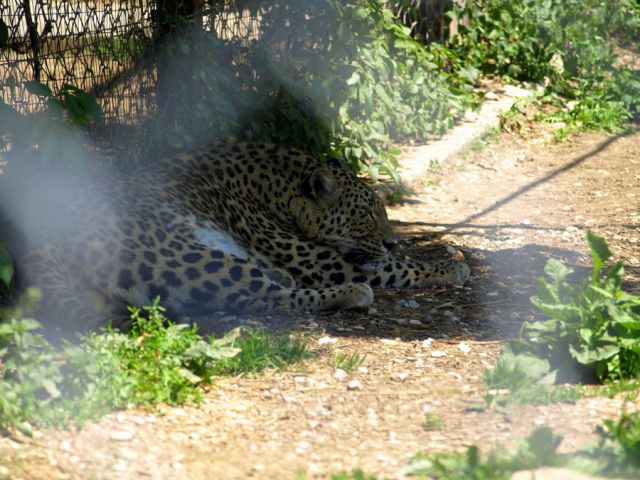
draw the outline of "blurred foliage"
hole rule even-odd
[[[411,38],[409,28],[401,25],[397,18],[377,0],[356,0],[352,1],[320,0],[312,2],[240,2],[237,8],[263,6],[260,41],[251,42],[218,39],[213,31],[202,37],[186,29],[178,40],[172,36],[164,48],[169,62],[173,56],[186,74],[172,80],[170,108],[160,110],[163,117],[155,119],[154,145],[161,151],[166,144],[173,148],[185,148],[218,138],[275,142],[298,147],[319,158],[338,157],[357,172],[366,172],[374,182],[382,172],[396,178],[398,148],[392,147],[395,142],[414,140],[424,142],[445,132],[466,109],[478,104],[471,92],[479,71],[464,63],[454,51],[439,45],[427,48]]]
[[[508,80],[529,81],[544,84],[544,92],[540,100],[558,106],[552,115],[540,115],[541,118],[556,122],[565,122],[565,126],[556,133],[557,138],[562,138],[576,130],[595,129],[619,132],[623,130],[627,122],[640,114],[640,71],[619,62],[614,47],[619,43],[636,49],[640,38],[640,4],[634,0],[470,0],[449,14],[460,19],[459,34],[450,43],[460,56],[486,74],[496,74]]]

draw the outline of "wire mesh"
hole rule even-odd
[[[106,156],[117,155],[117,151],[107,152],[115,144],[150,141],[141,137],[137,127],[153,112],[162,109],[162,68],[158,60],[162,36],[174,12],[192,28],[223,41],[255,42],[260,39],[263,18],[269,11],[270,2],[252,2],[245,0],[3,0],[0,4],[0,17],[9,29],[9,43],[0,49],[0,98],[24,115],[36,114],[45,108],[45,99],[27,92],[24,82],[37,79],[56,93],[67,83],[94,95],[103,111],[104,123],[91,129],[99,147]],[[397,0],[389,3],[406,23],[413,27],[415,35],[427,42],[439,40],[442,34],[442,15],[448,0]],[[262,7],[256,8],[255,3],[261,3]]]

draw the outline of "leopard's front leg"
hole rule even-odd
[[[388,261],[378,270],[371,272],[366,272],[366,283],[375,288],[422,288],[435,285],[462,285],[467,281],[470,275],[470,268],[465,263],[447,259],[442,259],[430,262],[404,261],[390,257]]]

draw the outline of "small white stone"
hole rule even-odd
[[[302,376],[298,376],[294,377],[294,382],[299,383],[303,383],[307,381],[306,377]]]
[[[409,322],[409,324],[414,325],[422,325],[422,322],[420,320],[414,319],[410,319]]]
[[[326,337],[323,337],[318,340],[318,344],[323,345],[329,344],[333,344],[337,342],[337,340],[336,338],[332,338],[328,336],[324,336]]]
[[[347,388],[350,390],[354,390],[359,389],[361,388],[361,384],[359,380],[355,379],[353,380],[352,380],[347,384]]]
[[[446,352],[442,351],[432,351],[430,355],[430,356],[434,358],[439,358],[444,357],[448,354]]]
[[[433,341],[433,338],[429,337],[421,342],[421,347],[424,348],[430,348]]]
[[[134,423],[138,425],[143,425],[146,423],[145,419],[139,416],[132,416],[130,417],[133,422]]]
[[[394,373],[391,375],[392,379],[399,381],[403,381],[407,379],[409,375],[403,372],[396,372],[398,373]]]
[[[378,313],[377,309],[373,307],[370,307],[367,312],[368,315],[373,315]]]
[[[469,353],[471,349],[471,347],[467,344],[464,342],[462,342],[458,344],[458,349],[464,353]]]
[[[342,381],[346,379],[348,376],[347,372],[341,369],[336,369],[333,376],[336,380]]]
[[[457,251],[454,247],[450,246],[447,246],[446,249],[448,253],[452,255],[456,253]]]
[[[131,430],[120,430],[116,431],[112,431],[110,435],[110,439],[116,441],[126,441],[132,439],[135,434],[135,432]]]

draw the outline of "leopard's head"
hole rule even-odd
[[[301,180],[295,199],[290,203],[292,215],[300,230],[308,239],[323,242],[338,250],[346,261],[365,271],[373,271],[379,269],[387,259],[390,251],[397,244],[397,239],[392,230],[382,201],[370,186],[345,169],[336,161],[332,161],[319,166]]]

